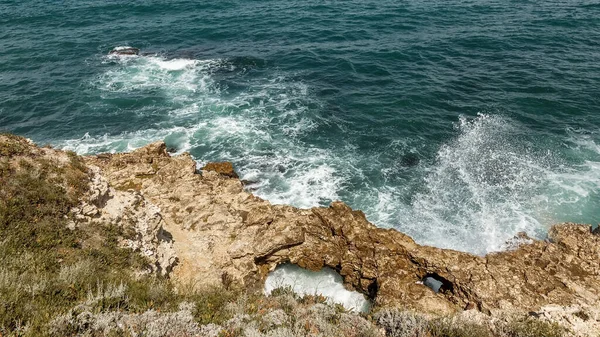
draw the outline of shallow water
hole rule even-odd
[[[231,160],[243,179],[255,181],[256,194],[273,202],[305,207],[329,204],[333,200],[342,200],[363,211],[375,225],[398,228],[421,243],[482,254],[502,249],[505,241],[521,230],[542,239],[550,225],[563,221],[598,223],[600,206],[600,145],[598,108],[600,81],[600,3],[592,1],[380,1],[224,2],[216,3],[178,0],[167,5],[157,1],[66,1],[61,3],[4,1],[0,8],[0,129],[84,154],[127,151],[162,138],[179,152],[188,151],[199,161]],[[145,56],[116,57],[107,55],[112,48],[127,45],[141,48]]]

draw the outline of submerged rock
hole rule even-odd
[[[139,55],[140,50],[139,48],[129,47],[118,47],[113,49],[108,53],[111,55]]]

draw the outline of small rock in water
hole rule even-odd
[[[109,55],[139,55],[139,48],[129,47],[117,47],[119,48],[115,48],[109,52]]]
[[[527,232],[518,232],[514,237],[506,241],[504,245],[504,249],[509,250],[515,250],[519,248],[521,246],[526,244],[530,244],[534,242],[526,233]]]

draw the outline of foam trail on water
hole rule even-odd
[[[62,149],[71,150],[83,155],[102,153],[106,153],[129,152],[158,140],[168,140],[167,145],[172,146],[177,145],[184,146],[188,138],[194,130],[182,127],[174,127],[166,129],[148,129],[132,132],[125,132],[120,134],[114,135],[105,134],[100,136],[90,136],[88,132],[81,138],[64,140],[58,144]],[[175,153],[176,155],[183,152],[187,149],[184,147]]]
[[[342,277],[333,270],[329,268],[325,268],[317,272],[309,271],[292,264],[286,264],[277,267],[274,271],[269,274],[265,283],[265,293],[270,294],[275,289],[289,287],[297,294],[301,296],[308,295],[321,295],[327,298],[329,303],[337,303],[343,305],[346,309],[358,312],[369,312],[371,305],[370,301],[362,294],[354,291],[350,291],[344,288]]]
[[[255,194],[274,203],[291,204],[300,207],[322,206],[340,198],[338,192],[349,176],[345,156],[327,148],[306,144],[304,136],[323,122],[310,110],[319,109],[320,103],[313,98],[305,84],[296,80],[290,80],[287,75],[276,72],[258,77],[248,77],[245,60],[239,64],[223,59],[208,60],[168,59],[160,55],[140,56],[109,55],[102,60],[108,69],[90,83],[107,103],[123,99],[155,97],[156,106],[146,106],[125,112],[142,116],[149,112],[158,123],[144,130],[102,134],[87,134],[81,138],[65,140],[57,145],[83,154],[128,151],[163,138],[169,147],[175,148],[177,152],[190,151],[200,163],[220,160],[233,161],[242,179],[256,182],[252,187]],[[222,80],[223,77],[235,80],[237,90],[230,92]]]
[[[99,76],[93,83],[100,90],[111,93],[133,93],[137,91],[157,89],[162,90],[168,97],[175,98],[194,99],[193,94],[199,92],[219,91],[211,77],[211,73],[224,65],[225,61],[219,59],[209,60],[175,59],[167,59],[159,55],[149,56],[110,55],[105,58],[104,62],[115,66]]]

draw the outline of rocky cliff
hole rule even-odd
[[[402,306],[420,311],[440,314],[471,309],[493,317],[515,312],[543,315],[574,326],[578,324],[598,326],[600,302],[600,238],[589,225],[563,224],[552,227],[545,241],[525,239],[511,250],[482,256],[418,245],[408,236],[392,229],[379,228],[368,222],[364,214],[340,202],[333,202],[329,208],[300,209],[283,205],[273,205],[245,191],[242,183],[229,168],[220,173],[219,168],[226,165],[209,165],[206,170],[197,171],[195,161],[187,154],[172,157],[168,154],[164,143],[158,142],[127,154],[106,154],[85,158],[89,167],[97,167],[101,175],[117,190],[133,193],[156,207],[152,214],[160,214],[162,226],[170,239],[178,261],[171,275],[180,282],[192,282],[197,285],[232,283],[247,287],[261,287],[268,273],[279,264],[289,262],[311,270],[331,267],[341,274],[347,287],[365,293],[380,306]],[[434,292],[422,282],[428,276],[443,282],[439,292]],[[169,258],[157,251],[160,267],[166,270],[170,268]]]
[[[347,287],[365,293],[380,307],[398,307],[432,315],[456,314],[486,321],[517,315],[542,318],[569,328],[575,335],[596,336],[600,333],[600,236],[590,225],[563,224],[552,227],[545,241],[532,240],[520,233],[512,250],[482,256],[418,245],[408,236],[395,230],[379,228],[368,222],[364,214],[336,201],[326,208],[300,209],[284,205],[274,205],[247,192],[229,163],[213,163],[198,171],[195,161],[187,154],[170,156],[164,143],[157,142],[132,152],[123,154],[103,154],[84,158],[87,186],[78,206],[71,208],[68,227],[72,229],[89,227],[93,224],[114,224],[133,232],[120,243],[141,253],[150,261],[154,272],[168,276],[177,284],[199,288],[224,285],[252,289],[261,289],[267,276],[277,265],[290,262],[311,270],[329,267],[339,272]],[[8,140],[0,134],[0,153],[6,168],[29,167],[23,159],[49,162],[61,168],[73,158],[61,151],[37,147],[22,140]],[[428,277],[438,280],[442,285],[437,293],[423,284]]]

